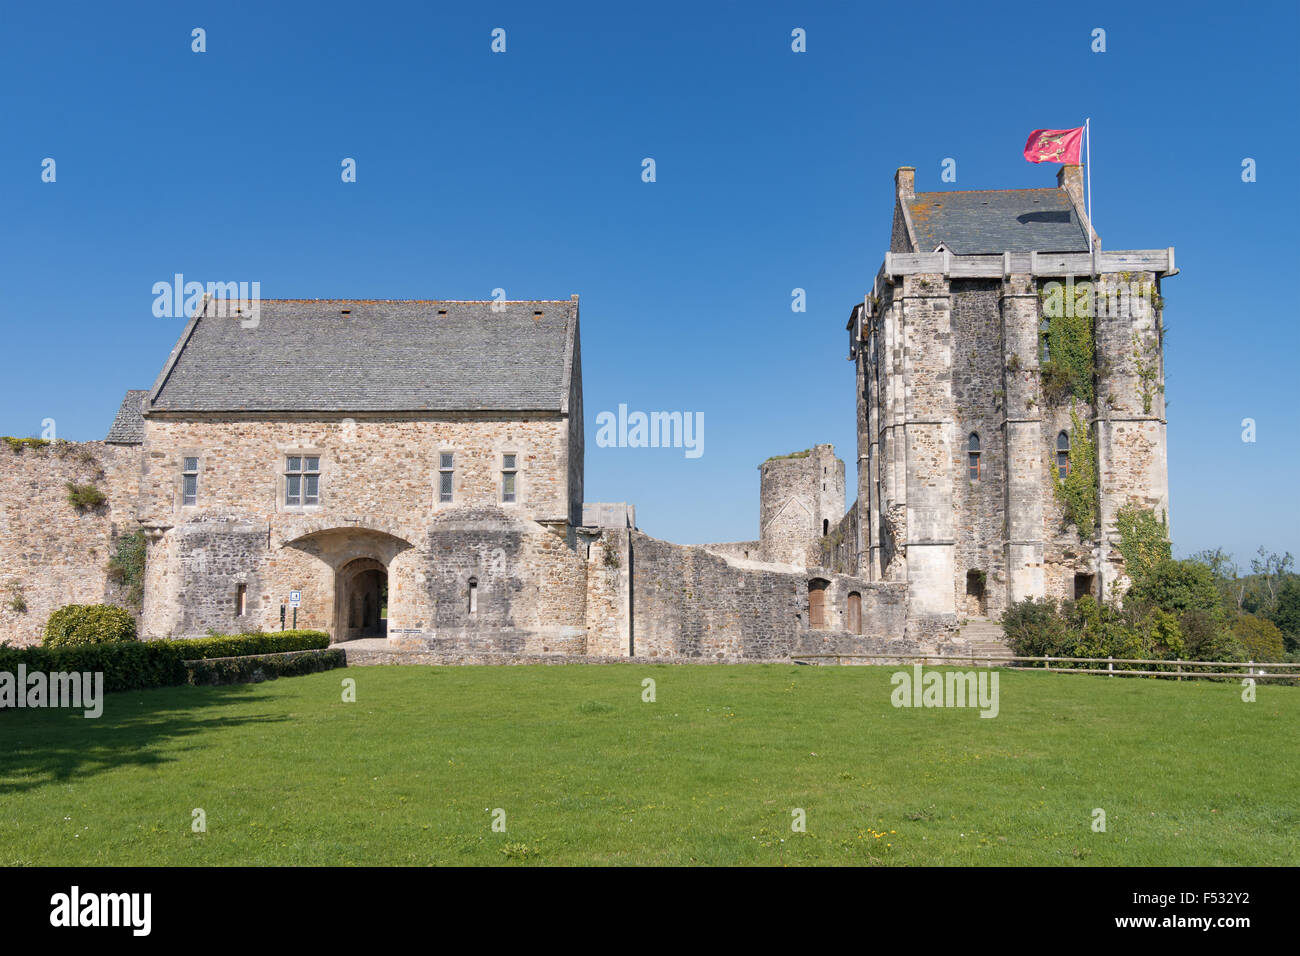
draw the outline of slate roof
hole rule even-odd
[[[153,390],[150,411],[566,411],[577,335],[578,300],[505,302],[357,300],[262,300],[256,327],[246,327],[240,316],[218,317],[213,302],[206,313],[191,320]]]
[[[917,193],[908,205],[919,252],[932,253],[942,242],[953,254],[964,255],[1038,252],[1087,252],[1087,235],[1065,190],[1060,188],[1030,189],[928,192]]]
[[[106,443],[119,444],[142,444],[145,436],[144,423],[142,416],[142,406],[149,394],[149,390],[128,390],[119,408],[105,439]]]

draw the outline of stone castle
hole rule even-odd
[[[583,502],[584,428],[578,297],[553,301],[262,300],[254,321],[207,298],[188,323],[150,390],[128,391],[104,442],[15,445],[0,456],[0,641],[36,643],[48,614],[61,604],[124,600],[107,562],[123,536],[142,531],[147,544],[139,632],[149,638],[299,627],[438,660],[523,660],[549,656],[777,659],[819,654],[969,653],[960,622],[997,616],[1009,602],[1035,596],[1120,595],[1126,580],[1115,542],[1115,513],[1128,503],[1168,514],[1159,284],[1175,271],[1172,249],[1103,253],[1083,209],[1079,167],[1063,167],[1057,188],[916,193],[911,168],[898,170],[891,246],[868,294],[847,321],[858,403],[857,501],[846,508],[845,465],[826,444],[761,464],[758,540],[684,547],[641,533],[630,505]],[[1071,512],[1061,488],[1095,462],[1095,482]],[[65,488],[99,488],[103,503],[74,506]],[[1152,307],[1098,308],[1127,289]],[[1091,364],[1072,380],[1067,373],[1083,345]],[[1050,304],[1058,287],[1067,290],[1064,318]]]

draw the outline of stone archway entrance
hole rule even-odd
[[[368,637],[385,637],[387,632],[388,582],[387,566],[375,558],[363,557],[350,560],[336,571],[335,592],[336,603],[335,616],[339,633],[335,640],[346,640]]]
[[[327,605],[328,629],[334,643],[354,639],[387,637],[390,608],[398,628],[407,627],[414,612],[409,567],[404,578],[400,565],[393,575],[394,561],[414,547],[409,541],[386,530],[357,524],[302,528],[302,533],[286,541],[285,547],[309,555],[319,562],[311,573],[318,582],[319,603]]]

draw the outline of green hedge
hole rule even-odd
[[[102,672],[105,676],[105,691],[115,691],[179,685],[185,682],[185,671],[182,659],[170,642],[145,642],[18,648],[0,645],[0,671],[16,674],[21,663],[30,672]]]
[[[187,683],[195,685],[208,685],[255,682],[289,676],[297,676],[346,666],[345,653],[340,649],[310,650],[272,655],[256,655],[212,660],[208,659],[187,661],[185,665]]]
[[[104,672],[106,691],[114,691],[218,682],[196,678],[207,671],[186,663],[221,657],[237,657],[328,648],[329,636],[321,631],[285,631],[279,632],[183,639],[19,648],[0,645],[0,671],[15,673],[21,663],[30,672]],[[265,674],[275,670],[273,676],[312,672],[287,670],[288,665],[269,664],[261,666]],[[306,663],[291,666],[310,667]]]
[[[330,642],[329,635],[323,631],[307,630],[288,630],[284,631],[230,635],[219,635],[201,638],[168,640],[164,642],[175,646],[186,660],[208,659],[326,648]]]

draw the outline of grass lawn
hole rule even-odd
[[[1300,687],[1261,686],[1255,703],[1243,703],[1239,684],[1002,672],[999,716],[983,720],[974,709],[895,709],[890,702],[892,668],[628,665],[483,667],[363,667],[234,687],[161,689],[108,695],[101,719],[84,719],[79,711],[28,710],[0,712],[0,865],[411,864],[767,864],[1152,865],[1300,863]],[[641,702],[644,677],[657,681],[657,702]],[[807,832],[791,832],[793,808],[806,811]],[[191,832],[192,809],[205,810],[207,832]],[[341,701],[344,678],[356,680],[356,703]],[[1106,833],[1092,832],[1094,807],[1106,812]],[[506,833],[492,831],[493,809],[505,810]]]

